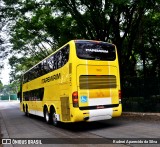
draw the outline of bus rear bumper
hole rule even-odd
[[[109,108],[100,109],[84,110],[79,111],[77,107],[76,109],[75,107],[75,112],[74,110],[73,113],[74,111],[73,116],[71,121],[73,122],[84,121],[90,122],[93,121],[105,120],[113,118],[111,117],[116,117],[121,116],[122,110],[122,106],[120,103],[117,107]],[[77,109],[77,112],[76,110]]]
[[[117,117],[121,116],[122,112],[122,106],[121,102],[118,106],[118,107],[113,108],[113,112],[112,117]]]
[[[87,122],[91,121],[95,121],[104,120],[111,119],[113,117],[117,117],[121,116],[122,110],[122,105],[120,104],[116,107],[103,109],[99,109],[89,110],[89,116],[88,118],[84,117],[84,120],[89,121]]]
[[[93,121],[97,121],[102,120],[111,119],[112,118],[112,114],[113,110],[112,108],[109,108],[105,109],[101,109],[89,110],[89,117],[87,121],[89,122]]]

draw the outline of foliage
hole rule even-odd
[[[0,79],[0,95],[3,89],[3,85],[1,81]]]
[[[123,97],[122,99],[123,111],[136,112],[160,112],[160,78],[158,77],[144,77],[146,78],[138,77],[129,77],[125,78],[125,83],[123,89]]]
[[[3,85],[1,81],[0,82],[0,95],[4,95],[17,94],[19,89],[19,82],[17,81],[15,81],[8,85]]]
[[[6,16],[6,14],[8,11],[8,10],[5,5],[4,1],[1,0],[0,3],[0,72],[4,67],[4,60],[6,61],[5,59],[7,58],[11,50],[11,45],[9,41],[10,37],[9,33],[10,31],[10,27],[13,26],[12,21],[10,18],[11,17]]]
[[[19,78],[20,74],[48,55],[60,46],[72,39],[81,38],[106,41],[111,42],[117,45],[120,64],[122,83],[124,83],[123,79],[127,76],[135,76],[139,75],[148,76],[155,76],[160,75],[160,63],[159,54],[160,56],[159,42],[158,38],[160,33],[159,24],[160,15],[159,12],[159,0],[146,0],[148,1],[139,0],[68,0],[27,0],[22,1],[20,0],[12,1],[8,0],[3,0],[5,6],[3,11],[7,19],[11,21],[13,25],[10,25],[10,33],[11,37],[10,41],[12,45],[12,52],[15,55],[10,58],[10,64],[12,68],[12,72],[11,75],[13,79]],[[136,70],[136,66],[138,63],[143,65],[143,71]]]

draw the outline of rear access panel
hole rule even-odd
[[[113,66],[105,65],[106,66],[94,65],[89,65],[85,64],[87,65],[78,65],[77,68],[77,83],[78,87],[79,103],[79,107],[94,106],[98,106],[107,105],[118,104],[119,102],[117,84],[117,77],[116,77],[118,70],[117,72],[117,67]]]

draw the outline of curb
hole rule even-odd
[[[152,121],[153,122],[154,121],[159,123],[160,121],[160,113],[149,113],[135,112],[123,112],[121,116],[122,119],[132,120],[143,121],[148,121],[146,122]]]
[[[138,112],[123,112],[122,115],[131,115],[144,116],[156,116],[160,117],[160,113],[152,113]]]

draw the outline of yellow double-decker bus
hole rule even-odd
[[[122,112],[121,98],[120,81],[119,69],[117,52],[116,50],[116,46],[112,44],[100,41],[88,40],[72,40],[63,46],[40,62],[24,73],[22,80],[21,93],[21,104],[20,102],[21,109],[26,115],[31,114],[41,116],[45,118],[46,122],[51,123],[55,125],[59,122],[68,122],[91,121],[95,121],[100,120],[109,119],[120,116]]]

